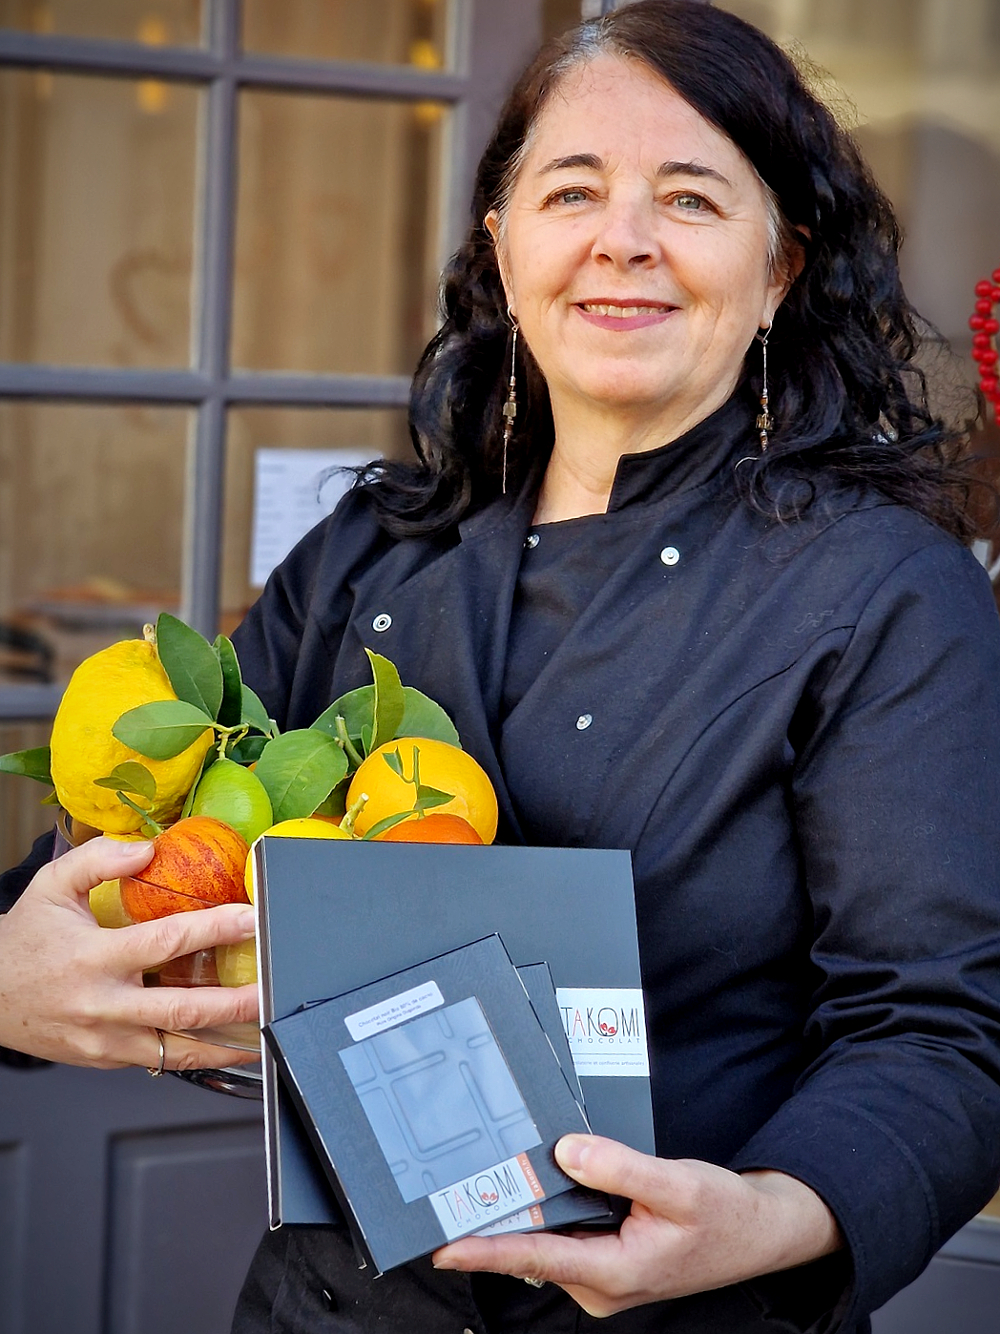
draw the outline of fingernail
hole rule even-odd
[[[254,934],[255,928],[255,910],[251,907],[241,908],[235,915],[235,922],[237,929],[250,935]]]
[[[124,841],[110,840],[112,854],[123,860],[132,860],[136,854],[142,853],[147,855],[153,850],[153,842],[146,840],[134,841],[130,840]]]
[[[582,1167],[587,1147],[587,1138],[579,1135],[567,1135],[560,1139],[555,1146],[555,1156],[558,1164],[565,1170],[577,1170]]]

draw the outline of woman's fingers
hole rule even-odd
[[[233,1023],[256,1022],[258,1017],[258,998],[256,985],[251,984],[238,988],[210,987],[152,987],[120,1001],[128,1012],[127,1017],[138,1025],[174,1030],[216,1027]]]
[[[676,1191],[684,1186],[684,1163],[660,1159],[639,1152],[619,1142],[596,1135],[571,1134],[563,1137],[556,1145],[555,1158],[560,1167],[576,1181],[592,1189],[642,1202],[652,1208],[663,1206],[668,1209],[676,1203]]]
[[[254,935],[254,909],[248,904],[229,904],[217,907],[177,913],[116,931],[114,935],[120,950],[119,957],[126,972],[155,968],[169,960],[220,944],[230,944],[249,939]]]
[[[164,1070],[188,1070],[204,1068],[219,1068],[256,1063],[260,1059],[259,1052],[247,1052],[239,1049],[210,1044],[194,1040],[168,1030],[161,1030],[163,1036]],[[159,1067],[159,1044],[156,1032],[151,1029],[148,1042],[149,1059],[144,1063],[153,1071]]]
[[[55,859],[37,873],[25,893],[53,902],[72,902],[79,905],[90,890],[103,881],[117,879],[124,875],[133,874],[148,864],[153,854],[153,843],[146,841],[123,842],[103,837],[93,839]]]
[[[600,1286],[604,1270],[613,1273],[621,1251],[618,1235],[590,1236],[584,1240],[555,1234],[504,1234],[493,1238],[467,1237],[435,1252],[433,1259],[435,1268],[472,1272],[482,1270],[555,1283],[566,1288]]]

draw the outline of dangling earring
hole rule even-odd
[[[757,333],[756,338],[762,343],[763,357],[763,374],[761,398],[761,412],[757,419],[756,424],[759,434],[761,454],[766,453],[768,445],[768,434],[773,428],[773,420],[769,411],[767,353],[768,339],[773,325],[772,321],[767,327],[763,334]]]
[[[516,396],[516,349],[519,326],[510,307],[508,305],[508,317],[511,323],[512,330],[510,371],[507,397],[502,410],[504,418],[504,427],[502,453],[502,494],[506,495],[507,465],[508,447],[512,434],[517,407]]]

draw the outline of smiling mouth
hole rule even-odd
[[[661,304],[628,304],[594,303],[580,303],[580,308],[586,313],[606,317],[628,319],[644,316],[665,314],[677,307]]]

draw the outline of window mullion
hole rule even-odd
[[[200,185],[200,228],[196,302],[196,365],[209,380],[210,390],[198,411],[188,465],[182,561],[181,613],[188,623],[211,639],[217,633],[219,616],[226,415],[225,380],[228,374],[231,315],[237,167],[237,63],[240,13],[239,0],[211,0],[208,19],[210,49],[223,60],[221,72],[208,86],[201,142]]]

